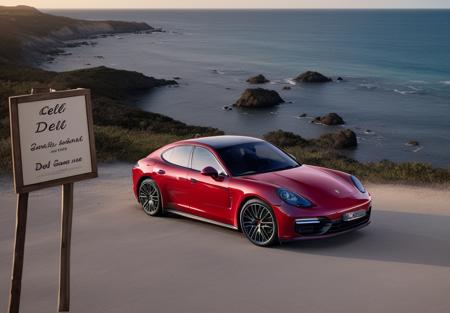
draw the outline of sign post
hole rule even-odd
[[[61,236],[60,259],[59,291],[58,304],[59,312],[68,312],[70,304],[70,263],[71,241],[72,218],[73,214],[73,191],[74,183],[67,183],[62,186],[62,200],[61,223]]]
[[[28,193],[23,193],[17,195],[17,205],[16,226],[13,261],[12,278],[9,302],[9,313],[18,313],[19,311],[20,296],[21,290],[22,275],[24,255],[24,250],[26,230],[27,215],[28,197]]]
[[[78,89],[63,91],[42,92],[41,89],[29,95],[10,97],[9,102],[14,181],[15,190],[18,195],[17,206],[17,216],[14,249],[11,287],[9,303],[9,313],[18,313],[19,309],[24,255],[28,201],[29,192],[53,186],[62,185],[61,236],[60,267],[58,309],[61,312],[69,311],[70,301],[70,253],[73,207],[73,190],[74,182],[97,177],[97,169],[92,111],[89,89]]]

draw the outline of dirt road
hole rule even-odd
[[[130,189],[129,165],[102,166],[100,178],[75,184],[75,205],[72,241],[72,286],[71,312],[96,313],[154,312],[159,313],[273,312],[334,313],[345,312],[450,313],[450,191],[410,187],[374,185],[368,187],[374,197],[373,223],[369,227],[357,232],[326,240],[290,243],[271,249],[259,248],[251,244],[238,232],[203,223],[176,217],[152,218],[145,215],[136,203]],[[30,201],[23,282],[21,312],[43,313],[56,312],[59,250],[60,200],[59,189],[49,189],[30,194]],[[11,258],[15,218],[15,197],[9,180],[4,177],[0,183],[0,312],[6,312],[10,280]]]

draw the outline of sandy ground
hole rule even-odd
[[[75,205],[72,244],[72,285],[71,312],[97,312],[101,313],[148,312],[168,313],[181,312],[205,313],[228,312],[309,312],[328,313],[371,312],[450,313],[450,191],[410,187],[373,185],[368,187],[374,197],[373,224],[366,229],[343,236],[317,241],[291,243],[270,249],[259,248],[251,244],[238,232],[203,223],[175,217],[163,218],[150,218],[143,213],[136,203],[130,189],[129,165],[102,166],[100,178],[75,184]],[[59,250],[60,190],[55,188],[30,194],[30,200],[23,282],[21,312],[56,312]],[[3,178],[0,184],[0,312],[6,312],[10,280],[11,257],[15,219],[15,198],[9,179]]]

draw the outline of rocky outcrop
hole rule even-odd
[[[277,146],[282,147],[304,146],[308,145],[309,141],[298,135],[291,132],[287,132],[282,130],[278,130],[276,131],[272,131],[264,135],[264,139],[272,143]]]
[[[319,149],[348,149],[357,147],[357,138],[355,133],[351,129],[346,129],[335,133],[325,134],[316,139],[311,139],[309,140],[305,139],[299,135],[281,130],[273,131],[264,135],[264,139],[280,147],[284,147],[285,148],[297,146],[310,150]]]
[[[420,145],[418,141],[416,140],[411,140],[407,142],[407,145],[412,146],[418,146]]]
[[[155,29],[146,23],[115,21],[92,21],[75,19],[43,13],[33,7],[23,6],[10,7],[0,6],[0,29],[9,31],[4,31],[0,32],[0,42],[5,43],[5,48],[0,49],[0,61],[26,63],[33,64],[44,60],[47,53],[60,47],[64,47],[63,41],[83,39],[103,34],[130,33],[134,32],[151,31]]]
[[[315,118],[312,122],[326,125],[340,125],[345,124],[345,122],[342,118],[341,116],[340,116],[336,113],[329,113],[324,116],[320,116]]]
[[[297,76],[294,80],[298,82],[307,83],[319,83],[330,82],[333,80],[330,78],[325,76],[318,72],[312,71],[307,71]]]
[[[243,92],[241,96],[232,106],[241,107],[256,108],[276,106],[284,102],[284,101],[276,91],[259,88],[254,89],[247,89]]]
[[[263,84],[269,82],[269,81],[264,75],[260,74],[255,76],[248,78],[247,81],[247,82],[251,84]]]
[[[324,146],[330,146],[336,149],[344,149],[353,148],[357,147],[357,136],[353,131],[349,129],[345,129],[338,132],[339,133],[328,134],[322,135],[318,140],[319,143]]]

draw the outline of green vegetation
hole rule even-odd
[[[28,94],[33,87],[49,87],[60,90],[82,87],[91,89],[98,158],[101,161],[113,160],[134,161],[143,157],[156,148],[170,142],[199,135],[205,136],[223,134],[223,132],[216,129],[207,127],[191,126],[163,115],[144,111],[132,105],[136,96],[144,92],[148,92],[153,88],[173,85],[177,83],[171,80],[155,79],[136,72],[125,71],[101,67],[58,73],[46,71],[24,66],[0,65],[0,172],[10,172],[11,168],[8,96],[13,95]]]
[[[426,184],[441,184],[448,185],[450,182],[450,169],[445,169],[435,168],[428,164],[412,162],[408,163],[396,163],[386,160],[378,162],[361,163],[344,155],[341,151],[333,148],[328,143],[329,136],[325,135],[327,140],[317,139],[307,140],[295,134],[279,130],[265,135],[265,139],[282,148],[289,153],[293,155],[302,163],[327,167],[350,173],[362,178],[366,181],[374,182],[391,183]]]

